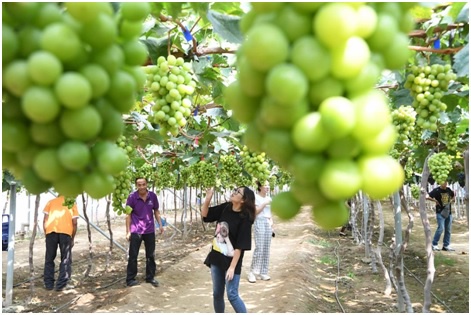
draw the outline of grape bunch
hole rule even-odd
[[[435,153],[429,158],[428,162],[428,166],[430,169],[431,174],[433,178],[438,184],[442,184],[443,182],[447,181],[450,171],[453,169],[452,160],[450,156],[444,152]]]
[[[248,125],[242,140],[252,152],[264,152],[281,167],[292,173],[294,179],[290,191],[281,193],[273,198],[272,209],[280,217],[288,219],[297,214],[302,204],[313,205],[314,218],[322,227],[329,228],[344,225],[349,215],[344,202],[361,190],[376,199],[384,198],[399,188],[403,183],[404,173],[399,163],[386,154],[396,141],[396,132],[385,95],[380,91],[373,89],[383,69],[400,69],[409,59],[408,33],[413,27],[413,20],[408,11],[412,3],[389,3],[253,2],[251,10],[242,19],[239,25],[246,38],[237,53],[238,78],[225,89],[225,99],[233,117]]]
[[[420,189],[419,185],[415,184],[413,184],[410,186],[411,192],[411,194],[414,199],[419,199],[420,195]]]
[[[147,163],[143,163],[139,168],[137,168],[134,174],[135,177],[134,180],[137,178],[144,178],[149,183],[153,183],[155,179],[156,175],[154,168],[151,164]]]
[[[168,159],[165,160],[157,164],[156,179],[156,186],[160,189],[171,187],[174,187],[176,180],[172,160]]]
[[[235,155],[231,154],[226,155],[221,155],[219,159],[219,164],[221,165],[221,169],[220,173],[222,178],[225,185],[234,186],[244,185],[242,174],[243,170],[241,166],[238,162]]]
[[[204,189],[213,187],[217,186],[217,169],[215,165],[207,162],[203,160],[201,160],[193,164],[189,167],[190,177],[188,181],[190,186],[196,187],[200,187]]]
[[[123,213],[127,214],[127,210],[124,206],[126,202],[128,197],[132,190],[132,182],[133,184],[132,174],[131,170],[128,168],[122,171],[118,174],[114,176],[114,190],[112,196],[112,206],[113,210],[119,215],[123,214]],[[120,136],[116,142],[120,148],[128,154],[132,152],[132,148],[127,142],[125,136]]]
[[[253,179],[257,179],[261,182],[267,180],[270,175],[269,164],[265,157],[267,155],[263,152],[260,153],[250,152],[247,146],[244,146],[240,154],[242,160],[243,166],[246,171]]]
[[[432,131],[436,131],[438,127],[438,121],[441,112],[445,111],[447,107],[441,100],[448,88],[450,81],[455,80],[457,75],[453,73],[450,64],[440,65],[442,64],[432,64],[434,65],[416,66],[412,66],[405,82],[404,87],[409,89],[411,95],[414,99],[412,105],[417,113],[417,125],[424,129]]]
[[[447,123],[449,124],[444,125],[443,129],[444,135],[444,139],[446,142],[447,149],[451,151],[456,151],[458,143],[459,137],[459,136],[456,131],[456,125],[452,123]]]
[[[2,145],[3,167],[12,171],[30,193],[39,194],[52,187],[60,194],[66,196],[76,196],[84,191],[93,198],[100,199],[113,191],[113,176],[125,169],[127,157],[114,142],[122,134],[124,126],[122,115],[133,107],[138,92],[145,82],[145,75],[141,67],[147,57],[147,49],[139,40],[143,22],[150,12],[149,3],[121,3],[117,13],[110,2],[68,2],[62,3],[12,2],[2,4]]]
[[[68,196],[65,196],[64,199],[63,206],[67,207],[68,209],[72,209],[72,208],[76,202],[76,198]]]
[[[411,106],[406,106],[402,105],[397,109],[391,112],[393,124],[395,125],[399,141],[404,142],[409,139],[409,135],[414,129],[415,121],[416,117],[416,113]]]
[[[152,93],[154,100],[154,104],[152,107],[152,117],[155,123],[160,125],[159,133],[166,136],[169,131],[174,136],[178,135],[178,128],[186,125],[187,119],[191,114],[192,102],[192,96],[196,87],[196,83],[192,78],[191,72],[192,67],[190,63],[184,62],[183,58],[170,55],[166,58],[161,55],[157,60],[157,65],[154,65],[145,67],[145,71],[147,75],[146,86],[147,90]]]

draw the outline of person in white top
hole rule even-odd
[[[257,194],[255,195],[256,217],[254,224],[254,229],[255,249],[253,253],[251,268],[248,277],[248,281],[252,283],[256,282],[257,277],[266,281],[271,279],[268,273],[271,240],[273,232],[272,227],[272,219],[270,206],[272,199],[267,194],[269,190],[269,183],[264,181],[263,186],[260,181],[257,181]]]

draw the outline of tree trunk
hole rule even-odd
[[[369,206],[368,197],[364,194],[362,195],[363,213],[363,222],[362,226],[363,234],[363,238],[365,250],[365,259],[369,260],[370,258],[370,250],[368,240],[368,230],[369,210]]]
[[[108,229],[110,237],[110,243],[109,250],[106,259],[105,273],[107,271],[110,265],[111,258],[113,249],[113,234],[111,226],[110,214],[111,196],[110,194],[106,200],[106,210],[105,212]]]
[[[401,202],[400,195],[399,191],[393,194],[393,198],[395,226],[395,246],[394,251],[395,263],[394,274],[397,280],[397,286],[398,300],[397,307],[399,312],[404,312],[407,308],[407,312],[412,312],[412,308],[409,296],[405,284],[404,275],[403,268],[404,270],[403,262],[404,244],[402,236],[402,229]]]
[[[358,245],[360,244],[360,233],[358,229],[357,220],[357,216],[358,212],[357,208],[358,202],[358,194],[356,197],[351,199],[350,216],[350,221],[352,230],[352,234],[355,244]]]
[[[377,260],[380,265],[380,266],[383,271],[383,273],[386,283],[384,294],[388,296],[390,296],[392,289],[391,280],[388,271],[383,262],[382,257],[382,249],[384,237],[384,219],[383,212],[381,204],[379,200],[376,200],[375,203],[378,210],[379,224],[380,229],[379,232],[378,242],[375,251],[376,256]]]
[[[421,183],[419,205],[419,211],[421,219],[424,229],[426,245],[427,263],[427,276],[424,287],[424,296],[423,313],[429,313],[432,302],[431,299],[431,291],[434,278],[435,271],[434,260],[434,254],[432,250],[432,235],[430,227],[430,223],[428,219],[426,207],[426,199],[428,183],[428,179],[430,172],[428,165],[428,161],[433,152],[431,152],[427,157],[424,162],[423,170],[422,174]]]
[[[463,155],[464,157],[464,161],[465,181],[465,193],[464,200],[466,212],[468,231],[469,229],[469,150],[466,150]]]
[[[34,281],[35,277],[34,266],[34,254],[33,252],[35,240],[38,224],[38,212],[40,201],[40,195],[36,195],[35,202],[34,217],[33,221],[34,221],[31,237],[29,245],[29,257],[30,279],[30,297],[28,303],[31,302],[32,299],[34,295],[35,289]]]
[[[175,226],[177,226],[177,200],[176,193],[176,189],[175,186],[173,190],[174,204],[174,218]]]
[[[372,252],[372,247],[373,241],[372,241],[374,229],[374,225],[375,217],[374,207],[369,198],[367,198],[368,207],[369,211],[367,227],[367,233],[366,242],[368,250],[369,257],[371,260],[372,271],[377,274],[376,257],[373,251]]]
[[[82,193],[83,210],[85,219],[87,224],[87,230],[89,245],[89,262],[87,268],[84,273],[83,278],[87,278],[92,268],[92,260],[93,256],[92,247],[92,241],[91,234],[90,223],[87,212],[87,203],[84,194]]]

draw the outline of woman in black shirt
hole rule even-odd
[[[205,264],[211,268],[211,273],[213,285],[213,303],[215,312],[224,312],[225,308],[224,297],[224,291],[227,285],[227,297],[236,313],[246,313],[247,311],[244,303],[240,297],[238,292],[242,263],[245,250],[251,250],[251,229],[255,215],[255,194],[251,189],[245,186],[241,186],[233,191],[231,195],[230,201],[213,207],[209,207],[213,193],[212,189],[207,190],[206,198],[202,206],[201,214],[204,222],[213,222],[217,221],[217,225],[213,242],[212,249],[205,260]],[[227,250],[232,248],[235,250]]]

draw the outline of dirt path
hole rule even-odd
[[[212,298],[212,287],[210,270],[202,263],[209,249],[209,244],[200,250],[195,251],[176,264],[167,269],[157,277],[161,284],[159,288],[154,288],[148,284],[142,283],[138,286],[129,288],[129,293],[113,304],[97,309],[96,312],[103,312],[110,313],[115,312],[128,313],[141,312],[146,313],[151,312],[174,313],[213,313]],[[299,311],[293,298],[294,292],[290,292],[287,287],[293,279],[290,280],[290,271],[293,267],[291,263],[300,247],[299,246],[312,231],[312,223],[309,222],[307,211],[290,223],[285,222],[276,224],[276,237],[272,239],[272,245],[270,265],[270,275],[272,279],[268,281],[259,280],[254,284],[247,282],[247,273],[250,267],[253,251],[248,251],[244,257],[240,289],[240,293],[249,312],[254,313],[283,312],[295,312]],[[226,296],[226,312],[234,312]],[[297,225],[296,229],[292,228],[293,224]]]

